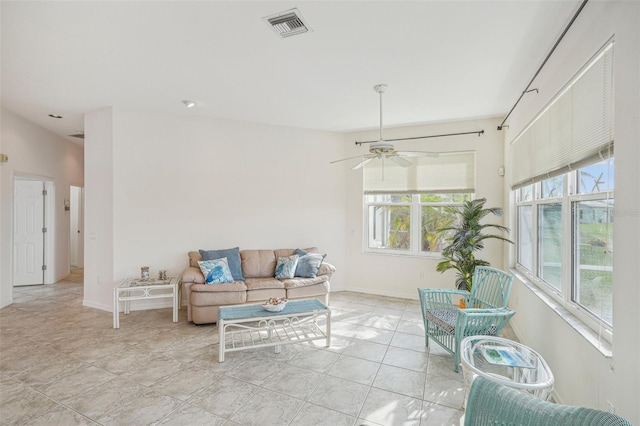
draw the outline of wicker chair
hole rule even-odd
[[[464,426],[507,425],[550,426],[633,426],[630,422],[612,413],[590,408],[562,405],[540,400],[530,395],[504,386],[482,377],[477,377],[473,382],[467,403],[464,421]]]
[[[459,290],[418,288],[425,331],[425,345],[429,347],[429,339],[435,341],[454,356],[454,369],[458,373],[460,362],[460,342],[464,337],[478,335],[498,335],[504,326],[515,313],[506,307],[514,277],[506,272],[494,268],[478,266],[475,270],[471,292]],[[452,296],[463,296],[469,309],[459,309],[452,300]]]

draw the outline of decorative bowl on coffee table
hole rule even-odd
[[[266,303],[262,304],[263,308],[268,311],[271,312],[279,312],[283,310],[286,306],[287,302],[287,299],[283,298],[270,298]]]

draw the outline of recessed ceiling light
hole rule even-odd
[[[187,108],[191,108],[197,105],[198,104],[194,101],[188,100],[183,100],[182,102]]]
[[[64,118],[60,115],[56,114],[49,114],[49,117],[59,119]]]

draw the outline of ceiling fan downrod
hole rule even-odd
[[[383,139],[383,112],[382,95],[387,88],[387,84],[379,84],[374,86],[374,90],[379,94],[379,138],[377,141],[359,142],[356,141],[356,145],[360,145],[364,143],[371,143],[368,154],[340,159],[330,162],[331,164],[356,158],[361,158],[361,161],[351,169],[356,170],[362,168],[371,161],[375,159],[382,159],[382,178],[384,181],[384,169],[385,159],[387,159],[403,168],[409,167],[412,163],[403,157],[439,157],[438,153],[422,151],[396,151],[393,144]]]
[[[379,142],[383,142],[383,113],[382,98],[382,94],[386,91],[387,85],[385,84],[379,84],[375,86],[374,85],[374,89],[379,95]]]

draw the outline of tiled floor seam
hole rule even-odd
[[[340,336],[336,334],[336,338],[339,338],[337,350],[333,350],[324,348],[313,348],[313,350],[320,351],[327,351],[336,355],[331,362],[326,365],[321,373],[321,380],[315,382],[312,388],[311,387],[304,399],[293,396],[293,397],[302,402],[296,409],[291,418],[290,423],[299,415],[304,408],[306,404],[314,404],[319,406],[331,405],[331,399],[321,399],[328,404],[318,404],[310,401],[311,397],[317,390],[321,383],[329,377],[338,377],[353,383],[366,386],[366,393],[364,388],[361,389],[361,395],[364,395],[364,399],[358,411],[356,418],[356,425],[361,415],[366,414],[363,412],[367,400],[370,396],[373,388],[388,392],[389,394],[412,398],[421,402],[421,410],[425,408],[425,404],[434,404],[438,406],[449,408],[460,411],[459,407],[451,407],[448,405],[425,399],[427,386],[422,386],[421,391],[421,398],[418,398],[416,393],[409,390],[409,394],[385,389],[379,385],[374,385],[376,379],[379,375],[383,365],[387,365],[404,370],[408,372],[419,372],[415,369],[407,368],[401,365],[413,366],[413,363],[397,362],[401,359],[397,358],[394,364],[391,357],[388,363],[386,359],[391,348],[407,351],[406,354],[415,353],[421,355],[416,358],[417,362],[423,354],[426,358],[422,363],[428,371],[430,367],[432,354],[417,350],[409,335],[417,335],[414,328],[409,322],[413,322],[420,326],[421,322],[416,320],[416,313],[412,312],[416,309],[416,305],[408,302],[403,304],[402,309],[397,309],[399,305],[393,305],[397,300],[393,300],[388,304],[384,304],[384,298],[380,298],[381,304],[376,306],[375,298],[368,298],[362,306],[369,306],[370,308],[363,307],[362,310],[373,309],[377,306],[385,310],[395,310],[399,312],[400,320],[392,320],[393,327],[373,327],[369,325],[345,321],[346,327],[355,326],[359,328],[352,333],[348,333],[349,337]],[[363,362],[363,368],[351,377],[358,379],[353,381],[352,378],[340,377],[340,371],[348,371],[344,368],[349,368],[350,363],[342,364],[338,369],[337,364],[340,360],[348,357],[371,362],[377,364],[375,369],[368,367]],[[204,347],[208,339],[207,333],[211,331],[215,332],[213,329],[200,332],[193,333],[192,326],[180,324],[177,328],[164,327],[164,323],[160,325],[164,333],[169,333],[179,337],[184,331],[191,332],[197,339],[201,339]],[[247,402],[245,402],[230,416],[220,416],[210,411],[193,404],[189,402],[196,393],[203,390],[199,389],[191,394],[189,398],[177,398],[160,390],[160,393],[170,397],[174,400],[181,404],[180,407],[191,406],[207,412],[227,421],[246,406]],[[169,358],[186,366],[190,364],[205,369],[208,365],[212,367],[211,361],[205,360],[204,353],[188,358],[192,361],[186,361],[178,356],[178,352],[164,353]],[[340,309],[348,309],[343,307],[348,304],[348,300],[356,300],[360,297],[365,295],[361,293],[352,293],[343,297],[340,293],[336,293],[336,302],[340,304]],[[385,346],[379,348],[364,346],[351,346],[357,349],[353,350],[349,353],[345,353],[350,346],[349,342],[370,342],[375,344]],[[58,317],[53,310],[48,309],[41,314],[38,312],[38,317],[40,321],[49,321],[50,318],[56,319]],[[35,338],[28,337],[28,340],[38,346],[46,345],[48,341],[53,341],[42,334]],[[146,320],[146,316],[151,316],[155,313],[152,310],[144,315],[138,314],[137,318],[141,318],[140,327],[147,327],[152,326],[155,322]],[[66,408],[79,415],[97,422],[98,421],[63,404],[44,394],[43,395],[62,407]],[[133,343],[132,346],[141,345],[137,350],[146,350],[147,343],[151,343],[151,339],[144,337],[141,341]],[[361,357],[358,352],[362,348],[370,348],[375,351],[365,357]],[[290,363],[293,360],[300,356],[305,351],[302,351],[289,359],[283,360],[283,363],[300,368],[300,365],[297,366]],[[33,314],[35,309],[23,309],[19,314],[19,318]],[[388,332],[391,339],[387,341],[387,336],[383,339],[375,340],[378,332]],[[251,384],[258,387],[253,390],[262,389],[272,392],[281,393],[267,388],[264,383],[257,385]],[[226,374],[228,371],[221,371],[217,381],[222,377],[232,378],[236,380],[242,380]],[[97,368],[101,368],[96,360],[87,361],[79,360]],[[3,378],[14,377],[20,372],[7,373],[3,371]],[[182,408],[177,408],[163,417],[164,420]],[[121,373],[114,373],[117,377],[126,378],[126,375]],[[398,389],[410,389],[408,385],[402,384]],[[333,368],[336,368],[335,375],[329,375]],[[401,323],[405,325],[403,331],[399,331]],[[180,372],[176,372],[170,375],[172,377],[178,376]],[[199,346],[195,344],[190,346],[197,350]],[[365,383],[368,377],[371,377],[370,383]],[[47,296],[50,294],[42,292],[41,295]],[[39,298],[35,296],[29,299],[36,300]],[[421,374],[426,374],[426,370],[422,369]],[[90,387],[90,389],[96,389],[98,385]],[[17,338],[14,332],[12,341]],[[336,411],[329,406],[324,408]],[[111,374],[112,370],[103,369]],[[184,321],[184,315],[181,315],[181,321]],[[370,372],[375,370],[375,373],[369,376]],[[153,390],[153,386],[144,386]],[[405,333],[406,329],[414,332]],[[212,356],[216,357],[215,348]],[[128,345],[131,343],[126,341],[123,343]],[[392,312],[388,315],[397,315]],[[321,361],[318,366],[324,365]],[[356,363],[352,365],[358,366],[360,364]],[[373,343],[370,337],[374,337]],[[382,352],[382,358],[378,359]],[[266,366],[270,362],[267,359]],[[81,292],[73,292],[76,293],[81,295]],[[103,319],[96,318],[101,322]],[[282,393],[281,395],[292,396]],[[25,296],[23,301],[28,299]],[[343,413],[352,416],[353,414]],[[130,322],[129,325],[136,324]],[[69,337],[74,338],[74,334]],[[399,355],[403,352],[397,352]],[[371,422],[371,419],[365,422]],[[109,335],[106,331],[104,334]],[[361,377],[363,380],[358,381]],[[101,416],[107,415],[102,413]],[[442,363],[438,362],[438,366]],[[414,387],[416,391],[419,389]],[[380,314],[381,317],[385,315]]]
[[[21,423],[21,425],[27,425],[32,422],[59,408],[60,406],[66,409],[76,413],[81,416],[90,420],[98,424],[97,420],[90,417],[85,414],[80,412],[65,404],[31,387],[28,388],[33,391],[38,393],[54,402],[57,405],[24,423]]]

